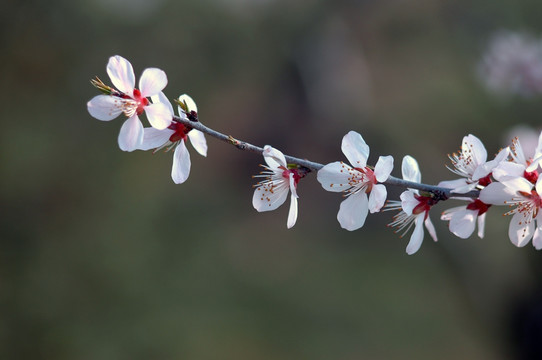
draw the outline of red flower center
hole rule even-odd
[[[299,182],[301,178],[305,177],[306,173],[304,170],[297,168],[288,169],[282,166],[279,168],[283,170],[282,177],[289,180],[290,174],[293,174],[294,184],[296,187]]]
[[[537,171],[536,170],[531,172],[524,171],[524,178],[531,182],[532,184],[536,184],[536,183],[538,179],[538,175],[539,175]]]
[[[478,215],[481,215],[488,211],[489,207],[491,207],[491,205],[485,203],[478,199],[466,206],[468,207],[466,208],[469,210],[478,210]]]
[[[486,186],[487,186],[492,182],[491,178],[491,174],[488,174],[488,175],[478,180],[478,184],[485,187]]]
[[[357,168],[353,168],[363,174],[362,177],[362,181],[366,183],[367,183],[367,185],[365,191],[368,195],[371,192],[373,185],[377,184],[377,180],[373,170],[368,167],[362,168],[355,167]]]
[[[422,214],[420,213],[425,212],[425,219],[428,216],[430,208],[437,203],[440,201],[429,196],[424,196],[415,194],[414,196],[419,203],[414,208],[412,212],[415,215]]]
[[[149,102],[147,98],[142,96],[140,90],[136,89],[134,89],[133,94],[134,99],[137,103],[137,108],[136,113],[137,115],[141,115],[144,111],[144,107],[148,106]]]
[[[188,127],[181,123],[173,121],[167,128],[176,131],[170,136],[169,140],[172,142],[176,142],[181,140],[185,140],[186,142],[187,134],[193,129],[189,127]]]

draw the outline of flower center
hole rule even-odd
[[[476,200],[468,205],[467,204],[467,209],[470,210],[478,210],[478,215],[481,215],[488,211],[488,210],[491,205],[485,203],[478,199],[476,199]]]
[[[300,180],[302,178],[306,176],[306,171],[302,169],[296,167],[289,169],[286,168],[282,166],[278,167],[283,170],[282,175],[282,177],[288,180],[289,180],[290,174],[293,174],[294,183],[296,187]]]
[[[144,111],[144,108],[149,105],[149,100],[145,97],[142,96],[140,90],[136,89],[134,89],[133,93],[133,97],[137,104],[136,113],[137,115],[141,115]]]
[[[168,127],[168,129],[176,131],[170,136],[169,140],[172,142],[176,142],[181,140],[185,140],[186,142],[187,134],[193,129],[188,127],[181,123],[173,121]]]
[[[357,168],[353,168],[361,173],[361,179],[357,180],[359,182],[365,183],[366,185],[365,191],[367,194],[371,192],[373,185],[377,184],[377,180],[373,170],[368,167],[362,168],[355,167]]]
[[[531,182],[532,184],[536,184],[539,175],[537,171],[535,170],[531,172],[524,171],[524,178]]]
[[[440,201],[429,196],[424,196],[416,194],[414,196],[419,203],[414,208],[412,212],[413,215],[417,215],[423,213],[421,212],[425,212],[425,219],[428,216],[430,208],[437,203]]]
[[[478,182],[479,185],[482,186],[486,187],[487,186],[492,182],[491,178],[491,174],[488,174],[488,175],[484,177],[479,179]]]
[[[534,189],[530,193],[521,191],[517,192],[526,199],[518,203],[518,205],[514,212],[524,213],[526,215],[531,213],[531,218],[535,218],[538,214],[540,207],[542,207],[542,200],[539,195]]]

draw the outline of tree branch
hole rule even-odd
[[[433,194],[433,196],[440,200],[445,200],[451,197],[460,198],[468,198],[475,199],[479,197],[479,190],[474,190],[464,194],[452,193],[452,189],[435,186],[421,183],[417,183],[390,176],[383,184],[406,188],[415,189]],[[244,141],[239,140],[230,135],[226,135],[210,128],[197,121],[193,121],[187,118],[184,119],[177,116],[173,116],[173,120],[189,127],[200,131],[210,136],[232,145],[241,150],[253,152],[262,155],[263,153],[263,148],[256,146]],[[324,165],[319,163],[290,156],[285,154],[286,161],[289,163],[299,165],[314,171],[320,170]]]

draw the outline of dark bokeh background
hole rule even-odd
[[[0,359],[495,359],[529,358],[531,344],[540,344],[540,257],[531,246],[517,250],[507,238],[508,219],[498,210],[490,213],[485,238],[457,239],[436,219],[445,206],[439,205],[433,215],[439,235],[438,244],[427,239],[416,256],[405,255],[406,241],[385,227],[392,214],[371,215],[364,229],[350,233],[340,229],[335,217],[342,197],[322,190],[313,175],[299,184],[300,214],[296,227],[286,231],[287,204],[272,213],[258,214],[251,205],[253,179],[262,159],[210,138],[208,159],[192,152],[192,174],[184,185],[174,185],[170,177],[172,153],[121,152],[115,143],[122,120],[105,123],[89,117],[85,103],[97,93],[88,82],[96,75],[107,81],[105,66],[110,55],[119,54],[131,60],[138,78],[145,67],[161,67],[168,75],[167,96],[190,93],[198,104],[201,121],[216,129],[258,145],[271,144],[287,153],[325,163],[341,159],[340,140],[350,130],[360,131],[371,147],[370,162],[390,153],[397,160],[394,175],[399,176],[400,160],[406,153],[418,158],[425,183],[454,178],[445,168],[447,154],[458,149],[463,136],[471,132],[482,139],[491,155],[503,144],[503,134],[515,124],[540,125],[542,98],[496,97],[484,88],[476,75],[476,66],[491,34],[502,28],[541,33],[542,1],[488,1],[422,0],[346,1],[218,0],[188,1],[98,0],[82,2],[6,0],[0,6],[1,181],[0,266]],[[390,189],[391,197],[398,197],[399,189]]]

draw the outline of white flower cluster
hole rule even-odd
[[[340,227],[350,231],[357,230],[364,225],[368,214],[388,210],[399,210],[390,225],[403,235],[415,226],[405,251],[412,255],[420,249],[424,236],[424,225],[432,238],[437,242],[437,235],[429,214],[434,205],[448,199],[462,200],[468,203],[444,211],[439,218],[449,222],[449,231],[461,238],[470,238],[478,224],[478,236],[483,238],[486,213],[494,205],[508,205],[511,209],[504,215],[512,215],[508,235],[513,244],[519,247],[526,245],[531,240],[536,249],[542,249],[542,197],[542,179],[538,176],[542,166],[542,133],[534,154],[525,154],[519,141],[515,139],[510,147],[500,150],[494,158],[488,161],[487,151],[481,141],[473,135],[464,136],[460,152],[449,156],[452,166],[448,168],[461,178],[442,182],[435,186],[421,184],[421,174],[417,161],[408,155],[403,158],[401,169],[403,180],[391,177],[394,161],[393,156],[380,156],[374,167],[368,165],[369,147],[359,133],[351,131],[342,138],[341,149],[349,163],[338,161],[325,165],[311,163],[312,170],[317,170],[317,179],[326,191],[342,192],[345,199],[341,202],[337,216]],[[177,185],[187,180],[190,172],[190,157],[185,143],[188,137],[198,153],[206,157],[207,145],[203,132],[194,128],[199,123],[196,103],[187,95],[181,95],[177,100],[179,116],[175,118],[172,105],[162,92],[168,82],[163,70],[152,68],[144,71],[139,84],[140,90],[134,88],[135,78],[131,64],[119,55],[109,58],[107,71],[116,89],[103,84],[98,78],[92,83],[104,93],[93,98],[87,104],[88,112],[98,120],[109,121],[123,113],[127,118],[121,129],[118,140],[120,148],[125,151],[144,150],[175,149],[171,177]],[[281,151],[267,145],[263,149],[254,147],[263,154],[266,165],[258,177],[263,178],[255,187],[252,202],[255,209],[260,212],[274,210],[284,203],[290,193],[290,208],[287,221],[288,229],[295,225],[298,215],[298,184],[311,170],[295,157],[292,164]],[[391,184],[407,188],[400,196],[400,201],[387,201],[386,185]],[[138,116],[145,112],[151,127],[144,128]],[[240,141],[219,134],[235,144]],[[217,138],[217,132],[207,132]]]

